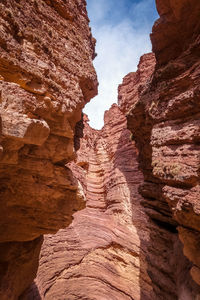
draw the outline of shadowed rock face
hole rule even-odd
[[[75,157],[74,146],[74,129],[76,122],[80,120],[82,107],[97,93],[97,83],[96,74],[92,65],[95,42],[91,35],[86,10],[86,4],[84,0],[63,1],[47,1],[39,0],[31,1],[3,0],[0,4],[0,145],[0,197],[1,201],[0,222],[0,248],[13,252],[6,256],[1,251],[0,260],[1,277],[0,282],[0,299],[15,299],[33,279],[37,269],[37,259],[39,251],[39,236],[45,233],[54,233],[59,229],[65,227],[71,223],[73,213],[85,206],[81,194],[77,190],[77,183],[73,176],[71,170],[64,165]],[[22,259],[29,261],[32,256],[33,261],[29,265],[24,263]],[[32,250],[32,255],[26,249]]]
[[[191,270],[191,276],[200,285],[200,263],[199,258],[200,224],[199,211],[200,189],[199,185],[200,179],[200,144],[200,92],[199,88],[200,80],[200,54],[199,50],[200,42],[200,22],[199,18],[200,10],[200,1],[186,1],[157,1],[158,10],[161,17],[154,25],[151,37],[156,59],[156,64],[153,63],[153,57],[150,53],[146,57],[152,67],[152,77],[144,84],[135,86],[135,77],[139,76],[144,57],[142,58],[136,75],[129,74],[125,79],[119,91],[120,95],[119,100],[123,99],[122,108],[127,115],[128,127],[131,131],[139,149],[139,155],[140,167],[143,172],[145,181],[140,190],[145,199],[144,205],[149,216],[157,221],[162,221],[166,226],[177,221],[180,240],[184,245],[184,253],[194,264]],[[130,100],[129,112],[126,108],[126,98]],[[168,203],[170,210],[166,209]]]
[[[77,126],[76,148],[79,149],[77,159],[70,167],[82,186],[86,201],[86,209],[76,213],[72,225],[68,228],[60,231],[55,235],[46,235],[41,254],[40,265],[36,280],[29,290],[23,295],[21,299],[102,299],[138,299],[189,300],[198,299],[200,294],[198,269],[199,235],[198,218],[199,182],[199,59],[199,18],[199,1],[156,1],[161,18],[154,25],[152,36],[154,54],[146,54],[141,58],[137,72],[128,74],[119,88],[119,100],[120,110],[115,104],[105,115],[105,125],[101,131],[92,130],[88,125],[86,116]],[[192,264],[186,256],[195,264],[191,271]],[[129,133],[124,114],[127,118]],[[193,19],[190,24],[191,14]],[[173,43],[177,39],[178,43]]]
[[[143,179],[142,174],[138,170],[137,151],[130,139],[130,133],[126,128],[126,120],[116,104],[105,115],[105,125],[101,131],[93,130],[87,123],[87,119],[85,115],[82,127],[80,123],[79,128],[83,127],[83,136],[80,140],[80,148],[77,154],[77,161],[70,166],[82,186],[86,200],[86,208],[74,215],[74,220],[71,226],[64,230],[60,230],[55,236],[45,236],[40,259],[40,265],[35,283],[21,299],[69,299],[140,299],[141,292],[149,300],[152,291],[151,282],[145,268],[146,261],[144,251],[140,249],[141,237],[143,243],[147,242],[149,238],[147,227],[148,218],[142,211],[140,203],[141,197],[137,191],[140,183]],[[34,298],[36,294],[36,284],[39,291],[38,298]],[[141,283],[143,287],[141,291]]]
[[[91,63],[94,54],[94,41],[89,30],[84,1],[39,1],[1,1],[0,75],[1,97],[1,148],[1,183],[0,190],[2,202],[0,236],[0,299],[9,299],[31,300],[49,299],[72,300],[76,299],[103,300],[117,299],[194,300],[200,295],[199,254],[199,152],[200,82],[199,54],[200,4],[198,0],[156,1],[161,18],[155,23],[151,37],[154,54],[146,54],[141,58],[137,72],[128,74],[119,88],[119,107],[115,104],[105,115],[105,125],[100,132],[89,127],[86,115],[76,126],[76,132],[74,137],[74,126],[81,116],[81,108],[96,92],[96,76]],[[74,219],[71,225],[54,235],[46,235],[40,256],[40,264],[36,279],[30,288],[22,293],[36,274],[39,253],[42,241],[41,234],[54,232],[61,227],[66,227],[72,221],[72,213],[83,206],[86,199],[86,208],[74,214]],[[77,150],[76,162],[68,163],[75,157],[73,147]]]
[[[80,137],[80,147],[77,153],[76,163],[71,163],[70,167],[82,186],[86,201],[86,208],[74,215],[74,221],[68,228],[60,230],[56,235],[49,235],[45,236],[40,258],[40,264],[36,280],[29,290],[24,293],[21,300],[46,299],[50,300],[57,299],[67,299],[71,300],[78,299],[119,299],[150,299],[185,299],[192,300],[198,293],[198,288],[192,280],[189,272],[190,264],[183,254],[182,245],[179,240],[174,221],[169,222],[168,226],[151,220],[147,215],[143,206],[143,197],[139,194],[138,189],[143,180],[142,174],[138,167],[138,151],[134,142],[130,140],[131,134],[127,128],[126,119],[115,103],[104,117],[105,124],[102,130],[98,131],[89,127],[87,116],[83,116],[83,123],[79,122],[77,133]],[[163,206],[171,218],[168,205],[163,200]]]
[[[198,41],[200,23],[199,16],[199,0],[156,0],[157,9],[160,17],[155,23],[153,27],[151,36],[153,51],[155,53],[157,64],[160,67],[166,65],[170,62],[182,55],[184,51],[188,48],[195,48],[194,51],[197,55],[199,53],[197,45],[195,41]],[[178,71],[177,64],[176,66],[176,71]],[[171,70],[171,72],[175,72],[175,70]]]

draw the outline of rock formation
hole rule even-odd
[[[185,299],[192,300],[200,291],[189,274],[190,263],[184,256],[175,226],[175,221],[171,220],[171,214],[168,206],[165,202],[156,209],[152,209],[156,218],[149,218],[144,207],[144,200],[138,191],[139,187],[144,180],[141,172],[138,168],[138,152],[134,142],[130,140],[131,134],[127,128],[126,119],[115,103],[105,114],[103,129],[98,131],[89,127],[87,118],[84,114],[83,123],[78,123],[77,139],[80,135],[80,147],[77,153],[76,163],[71,163],[70,167],[83,188],[86,204],[86,208],[76,213],[73,222],[68,228],[60,230],[56,235],[49,235],[45,236],[40,259],[40,264],[36,280],[29,290],[22,296],[21,300],[46,299],[51,300],[56,299],[67,300],[82,299],[132,299],[136,300],[143,299]],[[140,72],[148,70],[149,62],[154,62],[153,55],[145,55],[142,60]],[[167,216],[155,223],[157,215],[161,214],[165,211]],[[156,188],[152,193],[152,197],[157,192]],[[169,219],[169,224],[165,224]]]
[[[89,27],[85,0],[64,1],[56,0],[51,1],[35,0],[3,0],[0,4],[0,147],[0,197],[1,201],[0,228],[0,299],[16,299],[32,281],[36,274],[39,254],[42,239],[41,235],[45,233],[53,233],[71,223],[73,213],[84,206],[84,202],[77,188],[77,183],[70,170],[64,165],[75,157],[74,146],[74,129],[76,122],[80,120],[82,107],[97,93],[97,78],[91,61],[95,55],[94,51],[95,41],[92,37]]]
[[[200,263],[199,259],[200,227],[199,223],[200,135],[200,67],[199,63],[200,29],[200,0],[156,0],[160,18],[154,25],[151,37],[154,52],[141,57],[137,72],[127,74],[119,88],[119,106],[115,104],[106,112],[104,127],[100,131],[89,128],[87,116],[83,115],[80,121],[82,107],[96,92],[96,76],[91,63],[94,54],[94,41],[89,30],[84,1],[45,1],[2,1],[1,52],[1,182],[2,208],[0,249],[1,299],[16,299],[21,293],[20,300],[71,300],[80,299],[95,300],[121,299],[148,300],[192,300],[200,298]],[[22,294],[36,273],[43,233],[53,233],[62,227],[57,234],[46,235],[42,247],[38,272],[34,283]],[[84,199],[87,207],[75,213],[73,223],[67,228],[72,219],[72,213],[83,206]],[[78,153],[75,157],[73,146]]]
[[[123,111],[127,114],[128,127],[131,131],[139,149],[139,155],[140,167],[143,172],[145,181],[140,190],[145,199],[144,205],[149,216],[157,222],[161,222],[165,226],[173,225],[174,221],[178,224],[179,237],[184,245],[184,254],[195,264],[191,269],[191,276],[200,285],[200,263],[199,259],[200,223],[200,212],[199,208],[200,192],[200,144],[200,63],[200,54],[199,50],[200,42],[200,2],[195,0],[173,1],[164,1],[158,0],[157,5],[160,18],[154,25],[151,38],[157,64],[152,64],[153,59],[151,54],[145,57],[152,67],[152,77],[144,84],[140,68],[136,74],[128,74],[119,90],[119,98]],[[140,67],[144,66],[142,58]],[[170,210],[166,209],[168,203]],[[172,211],[173,221],[170,215]]]
[[[198,206],[199,194],[199,74],[199,31],[200,23],[199,19],[200,5],[198,1],[158,1],[157,5],[160,18],[155,24],[151,36],[154,54],[146,54],[141,58],[137,72],[128,74],[119,88],[119,107],[115,104],[105,115],[105,125],[100,132],[89,127],[86,119],[77,125],[77,144],[79,149],[76,163],[71,164],[71,168],[83,188],[86,201],[86,208],[76,214],[72,225],[68,228],[60,231],[54,236],[46,236],[42,249],[38,274],[34,284],[24,295],[22,299],[100,299],[159,299],[168,300],[175,299],[186,300],[199,299],[200,289],[198,252],[199,248],[199,210]],[[127,125],[131,133],[126,129]]]
[[[60,230],[55,236],[46,236],[41,252],[40,265],[36,281],[29,292],[22,299],[77,299],[140,299],[140,295],[150,295],[152,289],[150,279],[146,271],[144,251],[140,248],[141,238],[143,243],[148,240],[147,217],[142,210],[140,203],[142,198],[138,192],[138,187],[143,178],[141,173],[138,169],[137,156],[137,150],[130,139],[130,133],[126,128],[126,120],[116,104],[105,114],[105,125],[101,131],[92,129],[87,123],[87,117],[84,115],[83,136],[80,141],[80,148],[77,154],[76,164],[72,163],[71,168],[83,187],[86,200],[86,208],[75,214],[73,224],[64,230]],[[41,295],[36,298],[36,285]]]

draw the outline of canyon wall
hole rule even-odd
[[[119,102],[123,111],[127,115],[128,127],[132,133],[132,137],[136,142],[139,152],[140,168],[143,172],[145,182],[139,189],[144,198],[144,204],[147,213],[151,219],[157,222],[162,222],[163,226],[173,225],[174,221],[178,224],[179,237],[184,246],[184,254],[192,261],[193,265],[190,271],[192,276],[196,283],[200,284],[200,262],[199,258],[200,226],[200,210],[199,206],[200,194],[200,91],[200,18],[200,2],[195,0],[173,1],[163,1],[157,0],[157,7],[161,18],[155,22],[152,32],[151,37],[156,63],[151,62],[152,58],[151,54],[143,57],[140,62],[139,69],[136,73],[127,75],[119,89]],[[143,70],[145,57],[153,73],[147,82],[143,83]],[[167,202],[170,209],[166,209]],[[173,221],[170,215],[172,211]]]
[[[78,151],[77,160],[70,167],[82,186],[87,208],[75,214],[73,223],[69,228],[61,230],[55,235],[46,236],[42,249],[37,277],[31,288],[25,292],[21,299],[90,299],[135,299],[192,300],[200,298],[199,261],[199,182],[199,102],[199,55],[200,3],[194,0],[174,1],[158,1],[157,6],[161,18],[155,23],[151,37],[154,52],[141,57],[137,72],[127,74],[119,88],[119,106],[113,105],[105,115],[105,125],[100,132],[89,127],[86,115],[77,126],[76,144]]]
[[[1,77],[0,170],[1,181],[0,190],[2,202],[0,236],[0,299],[14,299],[27,300],[55,299],[64,300],[86,299],[93,300],[121,299],[148,300],[195,300],[200,298],[199,226],[200,130],[200,69],[199,65],[200,47],[200,0],[156,0],[160,18],[154,25],[151,37],[154,52],[141,57],[137,72],[127,74],[119,88],[119,107],[115,104],[105,113],[104,126],[100,131],[89,128],[87,116],[83,115],[80,122],[82,106],[96,93],[97,82],[92,60],[95,56],[93,39],[89,28],[85,1],[77,0],[66,2],[58,0],[9,1],[2,0],[1,4],[0,73]],[[43,233],[52,233],[44,236],[37,276],[31,286],[23,293],[36,274]],[[72,224],[72,214],[86,205],[84,209],[75,213]]]
[[[87,208],[75,213],[73,222],[68,228],[60,230],[56,235],[46,235],[44,241],[41,252],[39,269],[36,280],[20,299],[24,300],[57,299],[63,300],[88,299],[94,300],[105,299],[132,299],[136,300],[143,299],[157,299],[170,300],[174,299],[191,300],[200,294],[200,289],[193,281],[189,272],[191,264],[183,255],[182,246],[176,230],[176,223],[172,218],[169,206],[165,201],[157,207],[151,209],[154,219],[146,215],[145,201],[138,191],[140,186],[144,181],[143,175],[138,166],[138,151],[134,143],[131,139],[131,133],[127,128],[126,118],[115,103],[105,114],[104,121],[104,126],[102,130],[93,130],[88,124],[87,116],[83,115],[83,121],[77,124],[76,139],[79,145],[76,162],[70,164],[70,167],[82,186]],[[154,63],[154,58],[152,54],[143,57],[140,71],[146,72],[146,80],[149,67],[149,63]],[[166,214],[156,222],[158,215]],[[152,193],[152,199],[154,194],[159,193],[156,189]]]
[[[95,54],[94,50],[95,42],[91,35],[86,9],[86,2],[82,0],[64,1],[56,0],[52,1],[34,0],[2,0],[0,4],[0,197],[1,201],[0,222],[0,299],[16,299],[33,280],[37,270],[39,253],[43,234],[54,233],[59,229],[65,227],[71,223],[73,213],[84,207],[85,203],[82,194],[72,173],[65,165],[75,157],[74,144],[74,130],[76,122],[80,120],[82,108],[97,92],[97,83],[96,74],[92,64]]]
[[[142,173],[138,170],[137,155],[137,150],[130,138],[130,133],[126,128],[126,120],[116,104],[105,114],[105,126],[99,131],[89,127],[85,114],[83,122],[78,124],[77,136],[83,136],[80,140],[80,148],[77,153],[77,159],[75,163],[71,164],[71,168],[83,187],[86,203],[86,208],[75,214],[73,224],[64,230],[60,230],[55,236],[46,236],[42,248],[38,273],[36,280],[29,291],[21,299],[140,299],[142,294],[147,299],[151,299],[152,288],[150,279],[146,270],[145,247],[141,247],[141,243],[145,244],[149,241],[148,224],[148,219],[142,210],[140,203],[142,199],[138,192],[139,185],[143,180]],[[81,134],[81,127],[84,133]]]

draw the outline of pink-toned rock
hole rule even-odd
[[[139,100],[139,94],[140,89],[144,83],[146,83],[150,82],[151,77],[154,71],[155,59],[155,57],[153,53],[147,53],[149,54],[144,54],[140,59],[138,71],[130,73],[123,78],[123,82],[118,88],[118,103],[120,106],[121,111],[126,115],[132,108],[133,106],[136,107]]]
[[[87,116],[83,115],[80,122],[82,106],[96,93],[97,81],[91,62],[94,57],[94,40],[89,29],[84,0],[63,1],[1,1],[0,76],[1,80],[0,167],[1,184],[0,189],[2,204],[0,227],[0,298],[4,300],[11,299],[29,300],[54,299],[66,300],[85,299],[93,300],[122,299],[189,300],[198,299],[200,294],[200,276],[199,245],[200,240],[199,171],[200,159],[199,155],[200,79],[199,57],[200,35],[200,4],[198,0],[156,0],[160,18],[154,25],[151,37],[154,52],[141,57],[137,72],[128,74],[119,88],[119,106],[113,105],[105,115],[105,125],[100,132],[89,127]],[[29,289],[22,293],[35,276],[41,242],[40,234],[55,233],[58,228],[65,227],[72,221],[72,213],[84,206],[86,200],[86,208],[74,214],[74,220],[69,227],[61,230],[55,235],[47,235],[43,244],[37,278]]]
[[[152,36],[154,54],[146,54],[141,58],[137,72],[128,74],[119,88],[119,98],[120,110],[115,104],[105,115],[105,125],[101,131],[92,130],[87,123],[87,117],[83,116],[84,122],[77,124],[75,144],[78,154],[76,161],[69,166],[80,182],[86,201],[86,208],[76,214],[72,226],[53,235],[46,236],[42,250],[37,278],[32,286],[21,298],[26,299],[97,299],[141,299],[177,299],[192,300],[200,296],[199,249],[199,94],[199,20],[198,16],[200,4],[196,1],[156,1],[161,18],[154,25]],[[127,124],[124,117],[122,112],[127,116]],[[126,129],[127,125],[131,132]]]
[[[193,42],[197,39],[198,41],[199,29],[200,24],[199,17],[200,9],[198,0],[156,0],[157,7],[160,17],[154,24],[151,36],[152,45],[153,51],[155,54],[158,66],[166,65],[171,62],[184,52],[188,46],[193,47]],[[173,72],[177,71],[176,67]],[[169,70],[169,64],[168,66],[168,72]]]
[[[86,200],[86,208],[74,215],[74,220],[71,226],[53,235],[45,236],[40,258],[40,264],[37,277],[31,288],[24,293],[21,299],[25,300],[42,299],[70,299],[120,299],[170,299],[192,299],[198,294],[198,289],[192,280],[188,269],[189,263],[183,254],[182,246],[176,232],[174,221],[165,226],[163,222],[172,218],[167,203],[163,201],[163,211],[156,213],[154,209],[156,222],[148,217],[145,213],[146,209],[142,205],[143,199],[137,191],[144,178],[138,168],[138,152],[134,142],[130,140],[131,134],[126,128],[126,120],[116,103],[105,113],[103,130],[98,131],[89,127],[87,116],[83,115],[83,122],[78,123],[76,129],[76,136],[77,156],[76,163],[70,163],[70,168],[78,179]],[[161,215],[164,210],[166,214],[158,223],[157,213]]]
[[[46,236],[42,249],[39,268],[36,283],[42,299],[140,299],[140,295],[146,295],[150,300],[149,295],[153,292],[150,280],[145,267],[146,262],[144,253],[140,251],[140,236],[143,235],[143,243],[150,238],[147,229],[147,218],[140,208],[141,197],[137,191],[139,184],[142,180],[142,175],[137,169],[137,151],[134,145],[130,140],[130,133],[126,128],[126,120],[120,111],[117,105],[113,105],[111,109],[105,115],[105,125],[101,131],[95,130],[89,127],[87,116],[83,116],[84,122],[77,124],[77,140],[79,134],[80,142],[76,163],[72,163],[70,167],[82,186],[86,201],[86,208],[74,215],[74,220],[71,226],[65,230],[61,230],[54,236]],[[34,284],[32,289],[24,295],[22,299],[33,299],[36,293]],[[137,231],[141,227],[141,233]],[[139,287],[141,282],[143,289]],[[83,130],[81,134],[81,126]]]
[[[74,144],[74,131],[76,122],[80,120],[82,108],[97,92],[97,83],[96,74],[91,61],[95,55],[94,51],[95,41],[92,37],[86,10],[86,4],[85,0],[57,1],[30,0],[24,1],[5,0],[0,3],[0,135],[0,197],[1,201],[0,222],[0,239],[1,247],[7,247],[13,256],[5,256],[2,251],[0,255],[0,299],[16,299],[31,282],[35,276],[40,245],[36,242],[43,233],[54,233],[70,224],[74,212],[84,207],[85,203],[76,180],[73,176],[71,170],[64,165],[75,157]],[[24,252],[20,258],[20,249]],[[29,264],[24,262],[29,260]]]
[[[151,63],[152,77],[140,86],[135,84],[135,80],[130,80],[127,86],[127,100],[129,104],[130,110],[124,110],[127,114],[128,126],[132,133],[139,150],[140,167],[144,173],[145,182],[140,190],[145,199],[144,204],[151,218],[164,221],[166,225],[173,222],[172,217],[179,225],[179,236],[184,245],[184,253],[194,264],[191,273],[195,281],[199,284],[199,271],[200,265],[198,260],[200,227],[199,200],[199,187],[200,175],[199,171],[200,161],[200,149],[199,145],[200,137],[199,125],[200,111],[200,92],[199,88],[200,80],[199,54],[200,38],[200,23],[199,19],[200,7],[199,1],[192,0],[178,1],[158,1],[157,5],[160,18],[154,25],[151,37],[154,53],[156,60],[156,65]],[[120,92],[126,95],[126,78]],[[137,90],[130,95],[131,86],[132,81],[132,89]],[[142,65],[140,61],[138,72],[139,75]],[[126,99],[124,95],[124,104]]]

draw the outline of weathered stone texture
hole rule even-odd
[[[200,262],[199,257],[200,229],[199,225],[200,133],[200,66],[199,62],[200,30],[200,0],[156,0],[160,19],[155,22],[151,36],[154,54],[146,54],[141,58],[137,72],[128,74],[119,88],[119,106],[113,105],[105,115],[105,126],[99,131],[89,128],[85,114],[81,122],[75,123],[81,118],[81,108],[96,92],[96,77],[91,61],[94,56],[94,41],[89,30],[84,1],[39,1],[1,1],[1,16],[2,22],[0,43],[1,49],[0,66],[1,84],[1,185],[0,189],[2,202],[0,240],[0,272],[2,280],[0,299],[16,299],[35,275],[41,239],[37,237],[46,232],[52,233],[70,223],[72,213],[80,208],[86,199],[86,208],[74,214],[74,220],[68,228],[62,229],[55,235],[46,235],[40,257],[40,264],[36,279],[32,286],[21,295],[20,300],[58,299],[63,300],[87,299],[92,300],[128,299],[141,300],[192,300],[200,298]],[[21,272],[16,280],[19,264]],[[75,157],[73,145],[78,153]],[[69,163],[74,158],[76,162]]]
[[[153,221],[146,215],[145,208],[141,205],[144,201],[138,191],[139,186],[143,181],[142,173],[138,168],[138,152],[134,142],[130,140],[131,134],[126,128],[126,120],[122,113],[117,105],[113,105],[110,110],[105,113],[105,124],[102,130],[98,131],[89,127],[86,116],[83,116],[83,124],[79,123],[76,138],[80,137],[76,163],[71,163],[70,167],[78,179],[83,189],[86,201],[86,208],[75,214],[73,223],[66,229],[62,229],[55,235],[45,236],[45,240],[41,251],[40,264],[36,280],[29,290],[23,295],[22,300],[45,299],[67,299],[71,300],[76,299],[132,299],[136,300],[143,299],[183,299],[185,295],[192,300],[198,289],[193,282],[188,272],[189,263],[183,254],[181,243],[178,239],[176,230],[172,225],[168,227]],[[167,203],[165,210],[169,210]]]
[[[97,92],[97,79],[92,63],[94,52],[95,41],[91,36],[86,9],[86,4],[85,0],[61,1],[47,1],[39,0],[29,1],[1,0],[0,5],[0,197],[1,201],[0,222],[0,243],[5,243],[15,250],[17,242],[23,242],[23,248],[44,233],[53,233],[71,223],[73,213],[84,206],[84,202],[77,190],[77,183],[70,170],[64,165],[75,157],[73,136],[75,124],[81,117],[81,111],[84,106]],[[1,273],[2,282],[14,278],[13,274],[23,266],[13,264],[9,265],[9,258],[0,258],[2,268],[6,271]],[[22,292],[22,288],[17,289],[18,283],[9,282],[10,286],[15,285],[14,292],[10,294],[10,287],[4,284],[0,286],[0,299],[16,299],[17,295]],[[19,255],[16,250],[16,261]],[[12,274],[7,275],[9,269]],[[34,270],[31,281],[34,277]]]
[[[149,237],[147,229],[147,217],[142,211],[140,205],[141,196],[137,192],[139,184],[142,180],[142,176],[137,167],[137,151],[134,145],[130,140],[130,133],[126,128],[126,120],[120,111],[117,105],[113,105],[111,109],[105,115],[105,124],[102,131],[91,129],[87,123],[86,115],[84,118],[84,128],[76,163],[71,165],[73,171],[81,182],[87,202],[85,209],[75,214],[73,224],[68,228],[60,231],[54,236],[46,236],[42,249],[39,268],[36,283],[42,299],[140,299],[140,295],[145,294],[148,300],[152,291],[151,283],[146,271],[144,251],[140,247],[141,236],[144,243]],[[35,283],[29,293],[25,295],[23,299],[33,299],[35,288]]]
[[[156,1],[161,18],[154,25],[152,36],[154,53],[146,54],[141,58],[137,72],[128,74],[119,88],[119,102],[121,111],[126,115],[130,133],[126,128],[126,120],[115,104],[105,115],[105,125],[101,131],[96,131],[88,127],[86,115],[84,122],[77,125],[76,147],[79,149],[76,164],[71,164],[71,168],[81,184],[86,200],[86,209],[75,214],[75,218],[71,226],[54,236],[47,236],[43,245],[37,279],[22,299],[80,299],[115,299],[192,300],[200,297],[199,279],[199,165],[199,60],[199,2],[194,1]],[[194,263],[193,267],[187,257]]]
[[[1,277],[0,286],[0,292],[1,300],[18,299],[18,297],[30,284],[36,276],[39,260],[39,256],[43,239],[44,238],[40,237],[32,241],[24,242],[9,242],[0,244],[0,279]]]
[[[136,86],[131,74],[128,77],[137,91],[127,96],[130,101],[130,110],[127,114],[128,126],[132,133],[139,150],[140,167],[144,173],[145,183],[140,189],[141,193],[145,198],[144,205],[148,214],[153,219],[164,222],[165,226],[169,224],[176,226],[175,220],[178,225],[179,236],[184,245],[184,253],[194,264],[191,273],[194,280],[198,283],[200,282],[200,265],[198,257],[200,236],[199,202],[200,198],[199,190],[200,175],[199,171],[200,163],[200,121],[200,92],[199,88],[200,82],[200,54],[199,50],[200,44],[200,2],[193,0],[183,1],[157,1],[160,18],[154,25],[151,37],[156,59],[156,64],[152,64],[152,77],[141,86]],[[124,90],[131,91],[131,83],[127,84],[127,76],[120,92],[125,102]],[[140,65],[137,73],[140,74]]]

